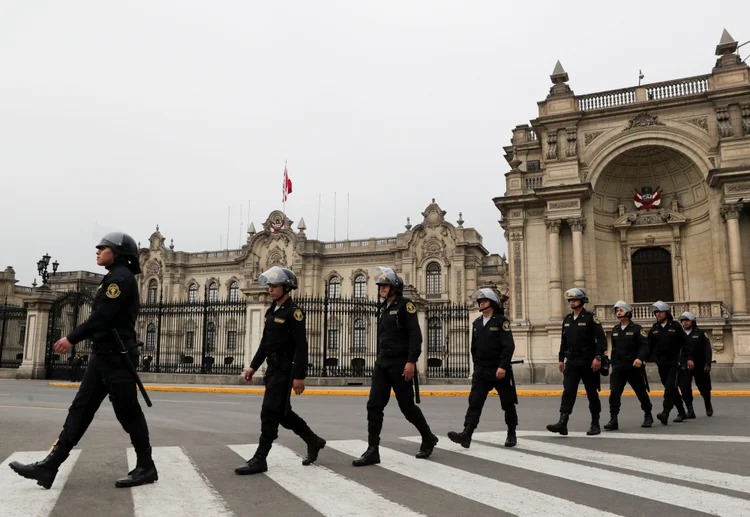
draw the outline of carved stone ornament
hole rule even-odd
[[[558,219],[549,219],[544,221],[549,233],[555,234],[560,232],[560,228],[561,226],[562,220]]]
[[[162,279],[163,274],[162,271],[162,266],[160,261],[154,259],[154,260],[149,261],[145,269],[147,277],[152,275]]]
[[[714,353],[719,354],[724,353],[723,333],[723,329],[713,329],[711,333],[712,333],[711,345]]]
[[[594,140],[605,132],[606,131],[600,130],[598,131],[594,131],[585,133],[584,136],[584,141],[586,146],[589,146]]]
[[[577,128],[573,127],[574,128],[566,128],[566,138],[568,143],[566,151],[566,157],[570,158],[577,156]]]
[[[266,232],[273,234],[277,234],[285,230],[290,231],[293,221],[288,218],[282,211],[277,210],[270,213],[267,219],[263,224],[263,227]]]
[[[740,202],[736,202],[734,203],[726,203],[721,206],[720,211],[725,220],[734,219],[738,219],[741,212],[745,204]]]
[[[721,138],[725,138],[732,137],[734,133],[730,114],[727,107],[721,108],[716,108],[716,116],[719,130],[719,134]]]
[[[745,104],[740,106],[740,109],[742,121],[742,128],[743,136],[750,135],[750,104]]]
[[[660,125],[661,126],[666,125],[659,121],[657,116],[652,115],[645,111],[638,114],[632,119],[629,122],[628,127],[624,128],[623,131],[631,130],[636,128],[640,128]]]
[[[157,230],[151,235],[149,239],[150,243],[150,251],[161,251],[164,247],[165,239],[162,234],[158,230],[158,225]]]
[[[445,244],[440,241],[436,238],[432,238],[428,240],[423,242],[422,247],[422,253],[424,258],[429,257],[445,257]]]
[[[423,224],[428,227],[436,227],[444,223],[445,219],[446,211],[442,210],[433,198],[431,203],[425,210],[422,214],[424,218]]]
[[[543,216],[545,212],[546,211],[542,208],[540,209],[535,209],[527,210],[527,216],[530,217],[536,217]]]
[[[512,230],[509,232],[509,239],[514,242],[523,240],[523,230],[518,229],[520,230]]]
[[[586,223],[585,218],[581,217],[579,218],[571,218],[567,219],[567,222],[573,232],[581,232],[585,229]]]
[[[275,248],[270,249],[266,262],[266,269],[267,269],[273,266],[287,267],[287,260],[286,253],[284,249],[277,247],[273,247]]]
[[[651,235],[647,235],[645,239],[646,244],[649,246],[653,246],[655,242],[655,238]]]
[[[523,316],[522,301],[522,283],[521,274],[522,268],[521,263],[522,259],[521,252],[521,244],[520,239],[515,239],[513,243],[513,249],[514,253],[513,258],[514,266],[513,264],[514,278],[514,293],[515,319],[521,320]]]
[[[568,208],[576,208],[579,206],[579,202],[576,200],[571,201],[553,202],[549,202],[549,208],[554,210]]]
[[[716,162],[714,157],[709,157],[709,160],[712,166],[713,167],[715,168],[716,166]]]
[[[710,131],[709,130],[707,119],[706,117],[696,117],[698,118],[693,118],[686,121],[691,124],[696,126],[706,132]]]
[[[547,159],[557,159],[557,130],[550,130],[547,134],[547,139],[548,149],[546,155]]]

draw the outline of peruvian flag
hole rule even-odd
[[[282,190],[283,192],[283,201],[286,202],[288,194],[292,193],[292,183],[289,178],[286,165],[285,166],[284,177]]]

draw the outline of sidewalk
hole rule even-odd
[[[220,386],[204,384],[175,384],[143,383],[147,391],[202,393],[257,394],[263,394],[265,390],[263,386],[251,385],[246,387],[240,386]],[[303,395],[312,396],[369,396],[369,387],[355,386],[341,386],[339,387],[307,387]],[[420,396],[425,397],[431,396],[440,397],[469,397],[470,385],[429,385],[420,387]],[[563,393],[560,385],[517,385],[518,396],[533,397],[558,397]],[[750,383],[713,383],[712,396],[750,396]],[[51,386],[66,388],[78,388],[80,384],[71,382],[56,381],[47,383]],[[663,389],[651,389],[650,396],[663,396]],[[599,392],[601,396],[609,395],[609,389],[603,389]],[[634,392],[630,390],[625,390],[623,396],[634,396]],[[578,395],[585,395],[585,390],[579,390]],[[699,396],[699,392],[694,390],[694,395]]]

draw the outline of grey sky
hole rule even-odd
[[[355,1],[219,2],[171,1],[102,2],[98,1],[35,2],[3,0],[0,19],[0,175],[0,267],[14,266],[21,284],[30,285],[38,258],[47,251],[67,269],[97,270],[93,248],[103,230],[122,229],[144,244],[157,223],[177,249],[196,251],[226,246],[227,206],[231,206],[230,248],[239,245],[240,207],[245,235],[248,199],[256,227],[281,203],[281,185],[285,158],[294,187],[286,208],[295,225],[304,216],[310,237],[315,238],[319,192],[322,196],[319,238],[333,240],[333,194],[338,191],[337,239],[346,237],[346,192],[350,195],[350,237],[388,236],[403,230],[407,215],[415,225],[433,196],[454,223],[460,210],[468,226],[477,227],[491,253],[504,253],[506,246],[491,197],[503,194],[507,165],[501,154],[514,126],[537,116],[536,102],[545,98],[551,85],[548,77],[559,57],[570,76],[572,90],[580,94],[636,84],[639,67],[649,82],[709,73],[715,61],[713,53],[724,26],[740,43],[750,39],[750,1],[604,2]],[[742,57],[750,53],[750,45],[740,49]]]

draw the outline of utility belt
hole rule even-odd
[[[291,365],[292,361],[292,357],[288,355],[284,354],[279,354],[274,352],[270,353],[266,352],[266,359],[268,366],[274,368],[278,367],[282,367]]]
[[[399,357],[408,357],[408,350],[400,348],[380,348],[380,356],[392,358]]]
[[[565,357],[570,360],[581,359],[589,359],[593,360],[596,354],[591,351],[587,349],[580,349],[582,350],[568,351],[565,352]]]
[[[119,347],[117,343],[109,341],[105,342],[100,342],[92,343],[91,349],[94,354],[102,356],[109,355],[115,355],[120,353]],[[129,353],[138,347],[144,344],[131,339],[127,340],[122,341]]]

